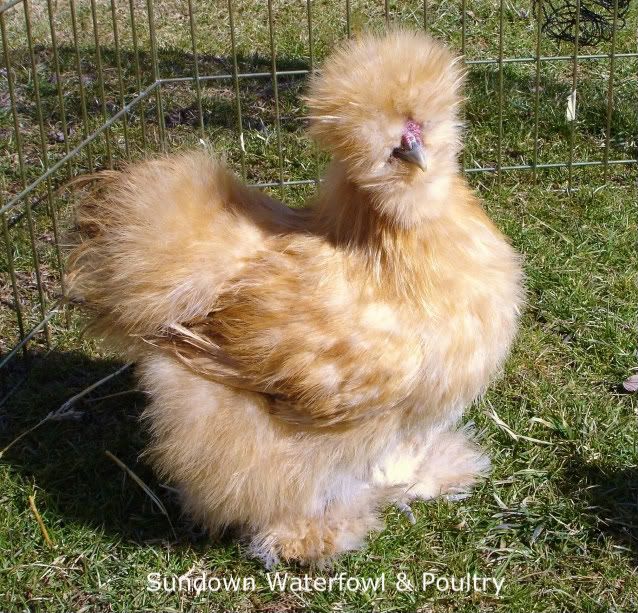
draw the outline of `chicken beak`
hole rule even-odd
[[[425,173],[427,169],[427,158],[423,145],[414,139],[411,143],[409,148],[400,147],[393,149],[393,155],[398,158],[404,161],[417,166]]]

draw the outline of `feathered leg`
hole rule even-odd
[[[403,485],[403,494],[398,502],[397,507],[411,519],[407,502],[417,499],[426,500],[445,495],[452,495],[469,491],[476,482],[489,473],[490,462],[487,456],[476,443],[470,429],[464,429],[430,434],[430,441],[419,441],[412,439],[400,443],[374,468],[372,482],[378,486],[393,486]]]
[[[149,391],[151,400],[144,414],[153,436],[147,454],[157,471],[179,488],[184,512],[213,534],[232,526],[242,531],[252,553],[270,567],[280,559],[318,565],[342,552],[359,548],[369,533],[381,527],[380,510],[400,494],[395,488],[371,487],[364,471],[375,451],[360,440],[360,432],[312,435],[273,420],[258,395],[240,392],[202,379],[171,358],[155,355],[144,361],[140,367],[143,386]]]
[[[304,517],[284,517],[252,535],[249,548],[253,555],[263,561],[266,567],[270,568],[280,560],[300,562],[304,564],[323,566],[341,553],[359,549],[368,535],[382,527],[379,511],[380,502],[373,491],[368,490],[346,503],[332,503],[319,515]]]

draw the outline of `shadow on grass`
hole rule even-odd
[[[24,127],[22,135],[28,182],[37,179],[43,165],[38,126],[41,112],[50,164],[63,158],[67,150],[80,144],[86,131],[93,132],[104,123],[100,86],[95,59],[88,51],[82,56],[81,78],[77,75],[75,49],[61,45],[58,50],[66,127],[65,135],[58,98],[58,80],[53,67],[51,50],[45,46],[36,48],[40,109],[36,105],[28,49],[12,49],[17,112]],[[282,157],[285,161],[287,179],[310,179],[304,160],[313,154],[305,139],[303,94],[306,90],[307,74],[283,74],[277,79],[278,106],[271,77],[271,58],[257,53],[237,56],[238,71],[245,73],[266,73],[266,77],[241,77],[238,84],[249,182],[269,182],[278,180],[280,154],[275,125],[283,139]],[[467,166],[495,167],[501,158],[502,165],[530,165],[534,162],[535,73],[532,64],[506,65],[503,70],[503,110],[501,118],[497,108],[500,74],[493,66],[470,66],[465,92],[467,96],[464,115],[470,130],[465,138]],[[195,59],[191,53],[176,47],[157,50],[161,77],[187,80],[161,86],[161,110],[154,94],[128,111],[126,139],[123,120],[116,122],[111,131],[95,140],[73,163],[85,168],[96,165],[98,169],[107,165],[106,140],[117,163],[126,157],[125,141],[136,156],[142,149],[142,125],[146,133],[145,152],[159,151],[160,122],[165,125],[169,146],[194,146],[201,121],[193,76]],[[579,86],[579,115],[576,125],[566,120],[564,108],[572,86],[569,78],[544,69],[540,76],[538,125],[539,163],[564,162],[569,157],[571,133],[575,127],[575,160],[600,160],[603,155],[608,94],[604,79],[583,78]],[[205,137],[225,150],[232,166],[240,168],[237,99],[232,77],[201,82],[201,120]],[[102,47],[105,116],[111,117],[122,109],[122,103],[131,103],[139,92],[134,53],[121,49],[122,79],[121,88],[114,49]],[[635,158],[637,115],[632,100],[618,94],[610,120],[610,158]],[[0,143],[4,134],[7,147],[0,146],[0,169],[4,172],[7,196],[20,192],[22,182],[11,137],[13,123],[6,86],[0,78]],[[200,76],[233,75],[233,56],[202,54],[197,58]],[[308,71],[310,66],[307,58],[282,55],[277,58],[278,71]],[[140,50],[141,89],[153,82],[151,54]],[[82,110],[82,90],[87,108],[86,128]],[[53,180],[54,189],[60,184],[61,172]],[[43,203],[46,195],[42,190],[37,198]],[[498,138],[502,118],[502,147]]]
[[[95,390],[77,403],[75,418],[48,421],[13,445],[2,459],[27,483],[37,486],[42,506],[66,523],[77,523],[140,543],[177,541],[178,546],[210,546],[210,540],[193,531],[189,522],[181,517],[176,495],[157,481],[151,470],[139,456],[145,444],[145,432],[138,420],[145,403],[145,396],[137,390],[134,373],[130,369]],[[94,382],[116,371],[122,365],[115,360],[90,358],[78,352],[53,352],[49,355],[35,357],[27,380],[0,410],[0,449],[4,447],[70,398]],[[176,532],[175,537],[166,518],[135,482],[104,454],[108,450],[123,462],[151,488],[166,507]]]
[[[609,464],[587,464],[581,461],[573,460],[566,472],[567,476],[562,486],[564,493],[572,498],[584,510],[586,523],[592,527],[593,532],[610,537],[621,547],[631,552],[636,564],[638,564],[638,467],[623,468],[619,469]]]
[[[532,129],[535,83],[534,66],[527,64],[506,65],[503,70],[503,117],[506,128],[524,125],[523,135]],[[567,97],[571,90],[571,81],[564,75],[548,74],[545,67],[540,76],[540,138],[564,138],[572,131],[564,111]],[[499,72],[492,66],[470,66],[467,83],[467,117],[471,122],[483,124],[496,134],[498,127],[498,113],[493,103],[486,104],[486,100],[494,101],[499,91]],[[607,114],[608,92],[606,80],[586,78],[579,85],[579,95],[588,102],[579,106],[578,132],[597,141],[602,138]],[[233,78],[222,78],[218,80],[201,82],[205,106],[204,125],[236,127]],[[245,118],[270,123],[274,121],[274,92],[271,76],[240,78],[239,86]],[[79,132],[82,123],[80,89],[74,47],[61,45],[58,49],[62,87],[65,100],[67,123]],[[57,94],[57,77],[53,70],[51,49],[40,46],[35,49],[38,66],[41,109],[45,123],[59,128],[61,118]],[[34,126],[38,122],[28,48],[12,49],[18,113]],[[192,53],[178,48],[161,48],[157,52],[158,70],[162,78],[191,79],[195,73],[195,59]],[[101,57],[106,109],[111,115],[120,110],[120,87],[117,55],[112,47],[101,47]],[[101,117],[100,83],[95,55],[86,51],[81,61],[82,81],[90,116]],[[615,102],[616,111],[611,116],[611,133],[627,147],[635,135],[635,110],[630,99],[620,99]],[[231,55],[200,54],[197,59],[200,76],[232,76],[234,67]],[[120,58],[123,93],[128,102],[138,91],[135,54],[131,50],[120,49]],[[306,82],[306,74],[291,74],[278,77],[279,94],[284,100],[291,89],[289,104],[297,107]],[[269,56],[254,53],[237,55],[238,73],[270,73],[272,60]],[[197,120],[192,101],[181,109],[179,100],[174,108],[165,108],[165,120],[170,128],[184,123],[195,127]],[[277,71],[310,71],[309,58],[283,55],[277,56]],[[138,57],[142,88],[154,81],[152,54],[140,49]],[[157,121],[153,96],[144,110],[144,120],[151,124]],[[192,95],[195,91],[194,82],[186,81],[179,86]],[[61,143],[54,140],[50,145],[61,150]],[[6,124],[10,126],[10,116],[6,112]],[[282,130],[290,127],[282,120]]]
[[[48,422],[14,444],[2,459],[23,481],[25,501],[33,486],[38,487],[40,505],[64,524],[76,524],[141,545],[170,543],[174,546],[204,551],[210,547],[227,545],[233,535],[229,534],[217,544],[201,533],[194,532],[189,522],[181,517],[177,497],[156,479],[152,471],[139,457],[146,443],[146,432],[138,421],[145,404],[145,396],[137,391],[134,372],[130,369],[87,395],[76,406],[78,414],[75,419]],[[564,495],[572,500],[590,542],[605,536],[629,553],[638,564],[638,468],[618,468],[610,464],[588,464],[576,457],[570,462],[560,485]],[[116,371],[122,364],[114,360],[90,358],[79,352],[54,352],[46,356],[36,356],[27,380],[0,410],[0,449],[4,447],[70,398],[94,382]],[[175,528],[175,537],[166,518],[137,484],[104,454],[108,450],[122,461],[144,481],[164,504]],[[17,379],[20,373],[15,371],[12,378]]]
[[[107,113],[113,114],[121,109],[120,96],[122,92],[127,101],[139,93],[135,60],[135,55],[129,51],[121,50],[121,92],[115,50],[101,47],[103,67],[101,74],[105,92],[105,104]],[[271,58],[257,54],[245,55],[238,54],[237,59],[238,72],[246,74],[262,74],[258,77],[242,77],[239,82],[240,94],[250,102],[257,101],[260,111],[274,113],[274,90],[271,75]],[[71,47],[58,47],[58,54],[67,125],[80,127],[82,120],[82,110],[80,84],[76,67],[75,50]],[[38,110],[35,104],[35,93],[31,73],[28,49],[13,49],[12,56],[15,84],[16,106],[20,116],[25,117],[35,127],[38,121]],[[58,123],[61,119],[56,76],[51,59],[51,50],[41,47],[36,50],[39,73],[38,85],[41,105],[40,110],[46,123]],[[202,55],[198,57],[199,76],[204,77],[217,77],[213,80],[201,82],[202,90],[216,93],[218,98],[222,95],[234,96],[234,84],[232,76],[234,68],[232,56]],[[192,79],[195,73],[193,55],[185,51],[169,48],[158,51],[158,71],[163,79]],[[84,56],[81,65],[81,81],[85,94],[88,114],[100,117],[102,111],[99,73],[95,62]],[[139,51],[141,89],[155,81],[151,53]],[[278,56],[277,71],[309,71],[310,65],[306,58]],[[278,86],[281,94],[296,83],[305,82],[305,74],[279,75]],[[148,122],[157,121],[152,95],[145,117]],[[11,125],[7,98],[0,107],[5,113],[7,126]],[[195,91],[194,81],[188,80],[181,83],[192,95]],[[221,120],[221,125],[228,123],[222,108],[216,119]],[[0,82],[1,94],[4,83]],[[234,103],[228,110],[233,112]],[[54,146],[61,141],[49,143]]]
[[[579,94],[585,102],[579,103],[577,123],[573,124],[565,116],[566,103],[572,85],[557,75],[548,75],[542,71],[539,81],[538,132],[542,158],[547,147],[554,143],[563,143],[564,152],[562,157],[566,159],[571,133],[574,128],[575,147],[587,150],[592,154],[597,154],[604,143],[608,108],[608,93],[606,81],[585,78],[579,86]],[[525,64],[520,66],[506,65],[503,70],[503,96],[504,164],[532,164],[533,133],[535,124],[535,98],[536,82],[533,65]],[[491,67],[473,66],[467,75],[466,88],[467,99],[465,106],[466,119],[470,128],[478,127],[485,132],[491,133],[494,143],[499,130],[498,111],[499,73]],[[621,98],[615,101],[610,118],[610,141],[611,155],[631,158],[636,152],[636,111],[630,100]],[[484,100],[494,97],[495,105],[487,105]],[[495,164],[497,159],[486,158],[484,164]],[[541,163],[556,161],[553,159],[540,159]]]

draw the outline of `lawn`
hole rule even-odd
[[[27,432],[68,399],[123,364],[82,333],[82,314],[67,308],[52,316],[47,334],[35,334],[27,361],[19,356],[0,372],[0,449],[12,444],[0,457],[0,610],[13,611],[367,611],[632,612],[638,610],[638,400],[619,385],[638,368],[636,320],[638,258],[636,252],[638,190],[636,165],[618,165],[567,169],[520,170],[467,175],[493,219],[525,256],[528,303],[514,350],[502,376],[466,416],[475,423],[493,460],[493,473],[469,498],[415,504],[415,526],[393,508],[386,511],[386,530],[371,537],[368,547],[322,570],[280,565],[276,570],[295,578],[376,580],[373,588],[322,590],[320,581],[308,589],[270,589],[272,577],[229,536],[213,542],[182,518],[170,485],[158,481],[140,457],[147,435],[138,420],[145,401],[129,369],[83,397],[63,419],[51,419]],[[271,5],[278,69],[296,73],[280,76],[275,89],[271,77],[245,77],[238,84],[244,133],[239,141],[234,80],[216,79],[203,82],[201,128],[196,90],[190,80],[166,83],[82,151],[51,177],[51,206],[46,182],[5,214],[10,247],[0,252],[0,351],[5,355],[17,342],[18,319],[8,272],[11,261],[17,277],[24,329],[30,330],[60,295],[60,262],[56,243],[70,223],[72,194],[59,189],[70,176],[155,152],[210,144],[252,183],[315,179],[325,162],[304,136],[304,71],[317,67],[337,40],[363,29],[385,27],[383,2],[314,0],[311,13],[313,57],[309,53],[307,4],[298,0],[278,0]],[[76,0],[76,29],[81,73],[79,77],[68,2],[50,2],[58,44],[57,69],[51,47],[47,2],[32,2],[35,74],[32,67],[21,4],[6,12],[5,29],[15,81],[14,96],[23,148],[24,173],[20,173],[6,71],[0,73],[0,207],[43,172],[37,93],[50,166],[104,122],[138,94],[135,64],[139,59],[142,88],[153,81],[146,0],[115,3],[121,74],[114,44],[112,3],[96,2],[104,91],[102,101],[90,2]],[[578,64],[576,121],[567,121],[566,106],[574,82],[572,61],[543,62],[537,79],[535,62],[468,65],[465,167],[502,165],[531,165],[536,150],[539,163],[603,160],[609,124],[608,159],[635,159],[638,136],[638,63],[635,57],[619,57],[614,66],[613,90],[609,90],[610,61],[585,59]],[[187,0],[155,0],[154,21],[160,77],[191,77],[194,65]],[[199,74],[210,76],[232,74],[227,1],[195,0]],[[233,2],[239,71],[267,73],[272,65],[267,3]],[[499,2],[480,0],[465,7],[466,57],[474,61],[499,57]],[[536,49],[536,24],[530,2],[504,3],[503,56],[533,57]],[[461,3],[430,2],[427,6],[427,29],[461,50]],[[240,588],[206,592],[157,590],[147,576],[195,578],[202,575],[243,582]],[[491,577],[502,587],[456,592],[421,584],[425,577]],[[423,2],[389,2],[390,21],[423,28]],[[615,41],[617,53],[636,53],[637,10],[634,5]],[[267,188],[297,207],[316,189],[312,183]],[[541,54],[570,57],[574,46],[542,37]],[[587,55],[608,53],[611,42],[581,49]],[[137,20],[137,58],[130,29],[130,7]],[[34,270],[32,244],[40,262],[41,296]],[[538,141],[534,111],[538,92]],[[65,132],[58,93],[64,102]]]

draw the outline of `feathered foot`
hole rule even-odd
[[[454,500],[462,499],[477,481],[489,473],[490,460],[475,442],[471,429],[465,429],[440,433],[427,444],[418,444],[412,441],[401,444],[374,469],[373,485],[386,487],[402,485],[402,494],[394,504],[406,517],[411,524],[415,522],[414,514],[408,503],[416,499],[427,500],[441,496]]]
[[[414,514],[411,508],[407,503],[400,501],[396,501],[394,504],[398,511],[403,514],[411,525],[416,525],[416,519]]]
[[[281,561],[295,561],[305,565],[323,567],[331,562],[338,554],[358,549],[362,546],[368,534],[382,526],[378,511],[378,506],[372,496],[363,495],[360,499],[353,500],[347,504],[331,504],[322,515],[314,517],[286,518],[269,526],[253,536],[250,543],[249,549],[252,554],[263,562],[268,570]]]
[[[416,499],[426,500],[441,496],[453,496],[469,492],[478,480],[485,477],[489,474],[490,466],[490,459],[475,441],[471,430],[467,429],[456,430],[439,434],[429,446],[417,469],[414,483],[407,489],[406,494],[409,500]]]

